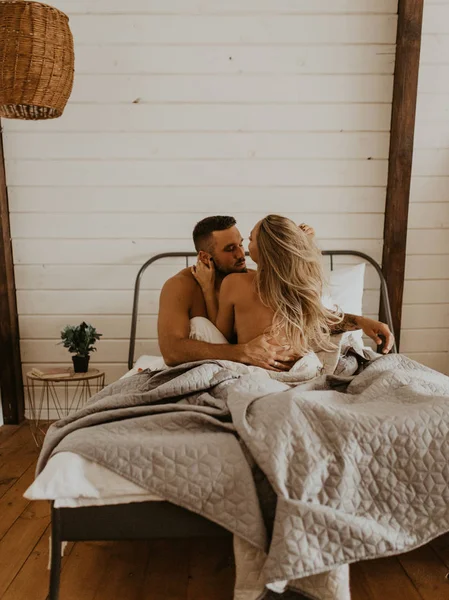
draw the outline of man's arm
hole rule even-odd
[[[158,323],[158,336],[161,353],[167,365],[173,366],[187,362],[200,360],[215,359],[227,360],[249,364],[272,370],[288,370],[291,365],[284,365],[283,361],[288,362],[291,358],[288,352],[279,346],[270,343],[262,336],[246,344],[212,344],[190,339],[190,305],[191,291],[188,283],[176,278],[172,278],[166,282],[161,292]]]
[[[158,321],[158,334],[160,350],[167,365],[172,366],[187,362],[212,358],[218,358],[229,360],[240,361],[241,348],[224,344],[212,344],[190,339],[190,305],[191,293],[188,282],[173,278],[166,282],[161,292]]]
[[[382,343],[381,336],[385,337],[385,344],[382,351],[385,355],[390,351],[394,343],[394,336],[387,325],[378,321],[361,316],[349,314],[344,314],[343,319],[340,323],[331,326],[331,333],[335,334],[362,329],[365,334],[366,335],[375,341],[379,347]]]

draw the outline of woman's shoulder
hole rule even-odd
[[[253,282],[256,272],[254,271],[249,271],[245,273],[232,273],[226,276],[222,284],[223,291],[226,293],[230,293],[244,289]]]
[[[256,271],[248,271],[243,273],[232,273],[226,276],[223,282],[225,282],[229,285],[240,285],[250,283],[253,281],[256,275]]]

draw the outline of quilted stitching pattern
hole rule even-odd
[[[311,575],[345,563],[401,552],[425,542],[449,529],[449,464],[449,379],[402,356],[390,356],[377,359],[350,383],[346,394],[331,390],[302,391],[301,385],[268,396],[261,395],[250,376],[242,377],[231,389],[228,401],[235,427],[278,495],[278,501],[273,536],[265,571],[268,581],[291,580],[301,575]],[[332,377],[326,383],[332,389]]]
[[[264,567],[264,580],[278,585],[294,581],[298,589],[319,600],[348,598],[347,566],[350,562],[401,552],[422,544],[449,529],[449,379],[402,356],[392,355],[373,360],[361,374],[350,378],[347,362],[336,369],[346,377],[335,377],[317,367],[316,357],[308,359],[292,373],[276,375],[221,360],[187,365],[156,374],[145,372],[107,387],[83,410],[51,427],[37,466],[40,471],[53,451],[72,451],[98,462],[155,493],[218,522],[260,550],[266,550],[266,532],[250,464],[256,463],[265,474],[278,499],[272,537]]]

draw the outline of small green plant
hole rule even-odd
[[[84,322],[80,323],[82,324],[76,326],[70,325],[65,326],[61,333],[61,337],[63,346],[68,349],[70,353],[75,353],[77,356],[88,357],[89,353],[97,350],[93,345],[98,341],[103,334],[97,333],[96,328],[89,324]]]

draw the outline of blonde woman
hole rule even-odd
[[[322,305],[321,300],[323,284],[321,253],[315,243],[312,235],[297,226],[292,220],[276,215],[269,215],[256,224],[250,235],[249,252],[252,259],[258,266],[258,270],[228,275],[222,283],[218,303],[213,284],[213,266],[201,265],[193,271],[203,290],[209,318],[229,341],[245,343],[264,333],[293,350],[296,355],[302,356],[313,350],[331,350],[330,333],[343,321],[343,316],[329,310]]]

